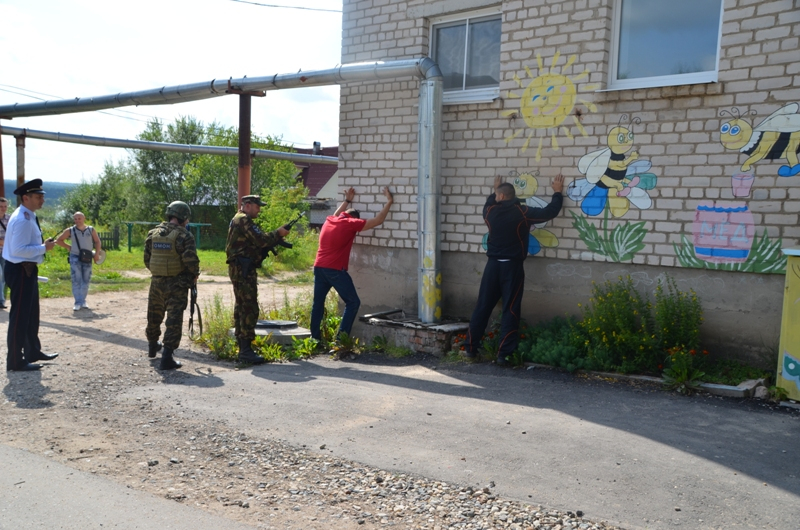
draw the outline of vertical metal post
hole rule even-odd
[[[23,185],[25,181],[25,139],[24,135],[15,136],[16,140],[17,177],[17,188]],[[21,202],[21,196],[17,195],[17,207]]]
[[[418,256],[419,262],[418,285],[418,310],[420,320],[424,323],[434,323],[440,321],[442,314],[442,280],[440,261],[441,162],[442,106],[443,85],[442,76],[436,76],[429,79],[421,79],[419,93],[418,143]]]
[[[239,153],[238,176],[238,204],[241,204],[241,198],[246,195],[250,195],[251,179],[251,104],[251,95],[247,94],[240,94],[239,117]]]
[[[3,158],[2,155],[2,125],[0,125],[0,197],[5,197],[4,178]]]

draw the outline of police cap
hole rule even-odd
[[[33,179],[14,190],[14,194],[20,196],[32,193],[41,194],[45,194],[43,188],[43,184],[42,179]]]
[[[261,200],[259,195],[247,195],[242,197],[242,204],[246,204],[248,203],[255,204],[259,206],[266,206],[266,203],[265,203]]]

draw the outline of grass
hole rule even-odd
[[[132,252],[125,250],[107,251],[106,261],[101,265],[94,265],[89,294],[112,291],[140,290],[148,288],[150,281],[148,272],[143,263],[143,247],[132,247]],[[47,253],[45,261],[39,268],[39,276],[47,277],[49,282],[40,284],[40,297],[47,298],[72,297],[70,268],[67,259],[67,250],[57,246],[53,251]],[[228,277],[228,270],[225,252],[217,250],[198,250],[202,274]],[[306,284],[313,281],[313,271],[309,270],[292,276],[284,282],[292,284]],[[291,270],[291,267],[281,267],[279,263],[272,266],[273,270]],[[129,271],[143,273],[144,277],[125,275]],[[258,274],[266,274],[265,269]]]

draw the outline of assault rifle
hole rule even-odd
[[[188,325],[189,337],[193,340],[201,336],[203,332],[203,327],[201,311],[197,302],[197,298],[198,296],[196,283],[191,286],[190,316]],[[197,309],[197,313],[199,329],[199,333],[195,334],[194,329],[194,319],[195,309]]]
[[[268,257],[271,251],[273,255],[277,256],[276,248],[278,245],[287,248],[293,248],[292,244],[281,239],[277,241],[276,245],[271,246],[263,249],[262,254],[261,260],[258,265],[259,268],[261,266],[261,262]],[[287,231],[291,229],[303,216],[305,212],[299,212],[296,218],[295,218],[282,227]]]

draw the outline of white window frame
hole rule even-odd
[[[489,103],[500,97],[499,81],[498,86],[475,89],[450,90],[443,93],[443,104],[448,105],[478,103]],[[500,15],[502,20],[502,14],[501,5],[488,8],[455,14],[432,17],[429,19],[430,25],[431,57],[435,56],[435,51],[433,48],[433,43],[435,32],[435,27],[441,24],[460,21],[465,21],[467,24],[467,36],[468,38],[469,19],[482,18],[494,15]],[[465,63],[467,58],[467,50],[465,47]],[[496,61],[500,62],[500,57],[498,56]]]
[[[632,79],[617,79],[617,74],[621,25],[622,2],[627,0],[614,0],[613,26],[607,90],[609,91],[618,90],[648,88],[695,84],[712,83],[718,82],[718,76],[721,48],[722,29],[724,13],[724,0],[720,1],[720,23],[718,28],[715,69],[710,71]]]

